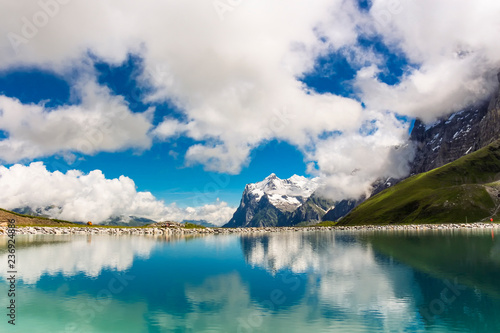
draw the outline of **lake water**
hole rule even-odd
[[[500,236],[487,231],[393,232],[292,232],[252,235],[219,235],[185,238],[138,236],[16,236],[17,253],[16,316],[15,327],[7,323],[8,298],[6,237],[0,236],[0,303],[1,313],[0,332],[274,332],[500,332]]]

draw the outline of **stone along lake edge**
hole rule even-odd
[[[428,224],[414,225],[374,225],[352,226],[318,226],[296,227],[263,227],[241,228],[199,228],[165,227],[156,226],[146,227],[89,227],[85,226],[79,227],[55,227],[33,226],[21,226],[15,228],[15,234],[20,235],[41,234],[54,235],[83,234],[132,235],[192,235],[197,234],[201,235],[206,234],[244,234],[261,233],[284,232],[311,231],[403,231],[450,230],[491,229],[500,229],[500,224],[494,223],[462,223],[458,224]],[[8,231],[8,227],[0,227],[0,235],[7,235]]]

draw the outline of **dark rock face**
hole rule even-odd
[[[330,208],[334,206],[335,203],[331,200],[323,198],[315,194],[314,194],[306,200],[306,202],[296,209],[291,215],[287,221],[288,225],[295,225],[302,222],[321,222],[324,216]]]
[[[485,146],[491,143],[500,137],[500,87],[499,89],[492,98],[488,106],[488,111],[486,115],[482,120],[480,125],[480,129],[479,140],[481,146]],[[499,74],[499,82],[500,80],[500,72]]]
[[[248,227],[253,226],[252,222],[254,219],[255,215],[260,207],[261,202],[258,202],[256,196],[249,190],[249,186],[247,185],[244,190],[240,204],[238,208],[234,214],[232,218],[224,227]]]
[[[354,199],[348,200],[344,200],[337,202],[334,208],[330,210],[323,216],[322,220],[325,221],[336,221],[346,215],[353,209],[362,202],[364,201],[364,197],[363,199],[353,200]]]
[[[462,156],[480,149],[484,146],[481,139],[482,125],[488,110],[488,101],[477,106],[469,108],[453,114],[446,119],[442,119],[431,126],[426,126],[419,120],[416,121],[410,139],[416,144],[416,151],[415,158],[411,165],[411,175],[428,171],[454,161]]]
[[[454,161],[462,156],[468,154],[488,145],[500,137],[500,105],[499,90],[489,100],[481,102],[473,106],[460,111],[440,120],[433,124],[425,126],[420,120],[417,120],[412,131],[410,140],[416,145],[416,154],[411,166],[411,175],[428,171]]]

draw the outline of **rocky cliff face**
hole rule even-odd
[[[493,142],[500,137],[500,86],[499,88],[491,99],[488,106],[488,111],[485,117],[481,121],[479,138],[480,142],[483,147]],[[499,72],[498,77],[500,83],[500,74]]]
[[[411,175],[428,171],[454,161],[463,156],[488,145],[500,137],[500,105],[499,90],[489,100],[480,102],[475,105],[455,113],[432,124],[426,125],[419,120],[416,121],[412,131],[410,139],[416,146],[416,154],[411,166]]]
[[[288,226],[307,221],[321,221],[322,216],[333,206],[333,202],[313,195],[319,184],[319,178],[310,179],[295,175],[288,179],[281,180],[274,174],[272,174],[260,182],[247,185],[243,193],[240,205],[229,222],[223,227],[256,227],[279,226]]]
[[[353,209],[362,202],[363,202],[365,198],[363,198],[356,200],[352,199],[348,200],[343,200],[335,203],[334,207],[327,212],[323,217],[322,220],[325,221],[336,221],[346,215]]]
[[[481,139],[482,125],[488,110],[488,101],[481,104],[453,114],[445,119],[441,119],[435,123],[427,126],[418,120],[415,123],[411,136],[411,141],[415,143],[416,149],[415,158],[411,165],[411,174],[416,174],[428,171],[451,162],[467,154],[475,151],[484,146],[483,140]]]
[[[323,216],[333,207],[335,203],[331,200],[323,198],[313,193],[302,205],[297,208],[287,220],[287,225],[295,225],[302,222],[318,222],[322,221]]]

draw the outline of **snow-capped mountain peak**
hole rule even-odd
[[[270,203],[277,208],[287,210],[294,210],[303,203],[305,199],[309,198],[312,194],[320,185],[319,178],[307,178],[302,176],[294,175],[287,179],[280,179],[273,173],[261,181],[256,183],[248,184],[245,191],[248,193],[258,202],[266,195]]]
[[[314,193],[322,184],[319,178],[310,178],[294,175],[287,179],[280,179],[273,173],[261,181],[246,185],[240,204],[230,221],[224,227],[254,227],[294,225],[306,221],[320,221],[325,212],[335,203],[327,199],[318,196]]]

